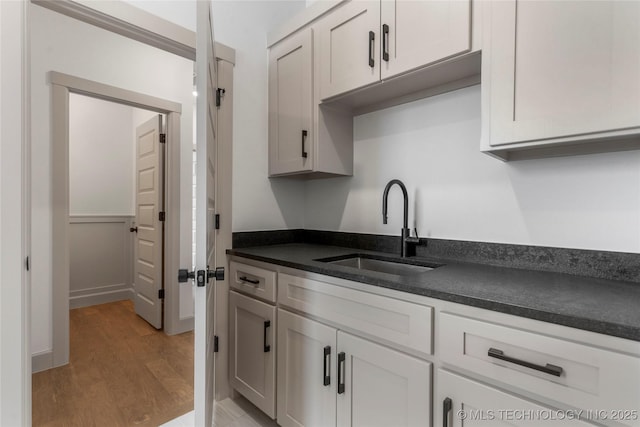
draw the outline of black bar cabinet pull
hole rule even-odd
[[[382,38],[383,48],[382,50],[383,60],[387,62],[389,61],[389,27],[387,24],[383,24],[382,28],[383,32]]]
[[[330,368],[330,364],[331,346],[325,346],[323,350],[323,385],[325,386],[329,386],[330,384],[330,374],[329,370]]]
[[[302,130],[302,134],[301,143],[302,151],[301,155],[303,158],[307,158],[308,156],[308,154],[305,149],[305,143],[308,133],[308,131],[306,130]]]
[[[267,321],[264,321],[264,334],[263,338],[264,352],[270,352],[270,345],[267,344],[267,329],[271,326],[271,322],[269,320],[265,320]]]
[[[337,375],[338,379],[338,385],[337,390],[338,394],[343,394],[345,391],[345,377],[344,379],[345,372],[344,372],[346,356],[344,352],[340,352],[338,355],[338,371]]]
[[[239,277],[239,279],[240,281],[249,283],[257,285],[261,282],[258,280],[250,279],[245,276],[241,276],[243,277]]]
[[[494,358],[512,363],[548,374],[558,377],[562,376],[563,368],[555,365],[547,364],[545,366],[539,365],[526,361],[514,358],[504,355],[504,352],[498,349],[490,348],[488,351],[488,356]]]
[[[375,63],[374,62],[374,47],[375,34],[373,31],[369,31],[369,66],[373,68]]]
[[[451,412],[452,408],[452,402],[451,398],[447,397],[443,400],[443,427],[449,427],[449,413]]]

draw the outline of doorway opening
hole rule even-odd
[[[158,203],[163,205],[164,223],[157,216],[153,221],[164,226],[164,238],[158,233],[159,242],[155,250],[149,250],[150,244],[141,245],[145,262],[155,257],[158,261],[155,266],[162,265],[156,275],[160,281],[177,276],[180,260],[180,126],[181,106],[177,103],[56,72],[50,72],[49,76],[52,86],[52,107],[53,178],[52,182],[53,198],[53,228],[52,243],[56,250],[52,251],[53,283],[53,338],[51,367],[65,365],[69,360],[70,230],[69,218],[70,210],[70,97],[75,94],[138,109],[142,109],[166,116],[165,143],[157,145],[157,150],[165,153],[165,180],[159,180],[158,174],[148,173],[141,178],[147,195],[153,193]],[[193,329],[193,318],[180,318],[180,288],[167,286],[164,292],[165,309],[163,315],[161,307],[154,326],[161,327],[164,319],[164,328],[167,333],[173,334]],[[160,215],[161,210],[148,209],[138,220],[143,220],[144,215]],[[153,158],[158,166],[163,155]],[[143,145],[151,146],[148,140],[140,140]],[[155,186],[158,191],[150,193],[148,189]],[[161,132],[152,130],[140,136]],[[164,202],[158,196],[159,192],[164,194]],[[147,291],[147,300],[151,297]],[[131,271],[136,271],[135,264]],[[102,159],[96,158],[96,163]]]
[[[73,93],[69,97],[69,305],[71,309],[128,299],[134,302],[136,313],[158,330],[162,328],[162,307],[164,288],[163,272],[164,210],[164,147],[162,141],[166,136],[163,126],[167,116],[155,112]]]
[[[49,77],[52,89],[53,222],[53,342],[50,365],[43,368],[60,367],[42,373],[44,388],[63,384],[57,398],[80,410],[80,401],[94,391],[116,400],[134,389],[141,396],[152,395],[150,385],[157,385],[157,394],[170,396],[182,405],[173,417],[193,407],[193,333],[168,336],[193,329],[193,318],[180,318],[180,298],[186,289],[162,285],[173,283],[180,263],[180,104],[146,95],[51,71]],[[119,425],[147,422],[149,417],[163,416],[163,409],[151,405],[125,405],[127,401],[102,407],[118,409]],[[70,365],[71,338],[78,355]],[[39,374],[34,374],[34,399],[36,395]],[[113,131],[120,131],[123,141],[116,141]],[[51,414],[64,417],[54,405]],[[91,405],[84,412],[84,418],[91,416]],[[127,124],[113,120],[118,114]],[[169,360],[169,352],[180,355]],[[74,386],[79,389],[78,395],[73,395]]]

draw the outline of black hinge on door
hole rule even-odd
[[[26,271],[30,271],[30,259],[27,255],[25,262]]]
[[[159,212],[159,221],[164,222],[166,218],[166,213],[164,211],[160,211],[162,212]]]
[[[216,230],[220,229],[220,214],[215,214],[215,220],[214,218],[215,228]]]
[[[221,98],[225,93],[226,92],[224,88],[217,88],[216,91],[216,106],[219,107],[221,106]]]
[[[162,133],[160,135],[160,143],[166,143],[166,134]]]
[[[219,339],[217,335],[214,336],[213,347],[213,352],[216,353],[219,351]]]
[[[163,289],[159,289],[158,292],[158,298],[160,299],[164,299],[165,297],[165,290]]]

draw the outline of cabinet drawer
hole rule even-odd
[[[434,407],[436,416],[434,425],[444,425],[454,427],[488,426],[493,427],[506,426],[515,427],[535,426],[554,427],[590,427],[594,425],[577,419],[579,411],[573,411],[561,412],[503,391],[444,370],[440,369],[437,372],[437,397]]]
[[[381,340],[394,347],[399,345],[412,352],[424,355],[432,355],[432,328],[433,308],[411,303],[313,280],[281,273],[278,277],[278,303],[327,320],[337,325],[351,329]]]
[[[230,284],[232,288],[239,290],[247,294],[275,303],[276,297],[276,272],[257,267],[233,261],[230,261]]]
[[[615,411],[623,410],[640,411],[640,358],[585,344],[557,338],[534,332],[500,325],[447,313],[441,313],[439,323],[439,347],[442,359],[450,364],[558,402],[586,410]],[[625,425],[640,426],[639,419],[621,420]]]

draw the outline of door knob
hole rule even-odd
[[[137,226],[135,227],[130,227],[129,230],[131,232],[136,232],[137,234],[138,230],[138,227]]]
[[[205,286],[206,270],[189,271],[186,269],[179,269],[178,276],[178,283],[184,283],[191,279],[196,279],[196,286],[201,287]]]

